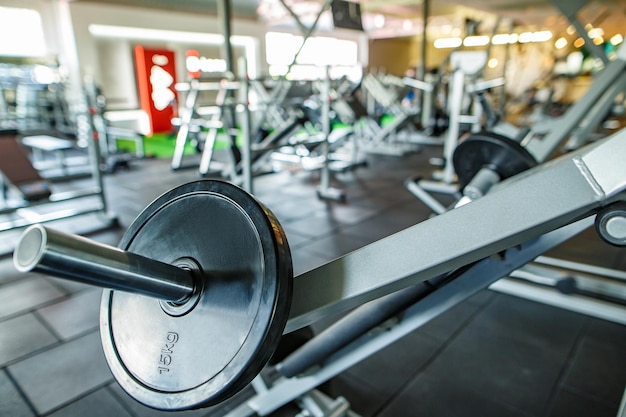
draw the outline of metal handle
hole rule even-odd
[[[16,246],[13,257],[15,267],[21,272],[35,271],[58,277],[103,287],[157,298],[163,300],[181,303],[190,297],[194,291],[194,282],[192,272],[175,266],[135,254],[110,246],[98,243],[83,237],[53,230],[38,224],[26,229]]]

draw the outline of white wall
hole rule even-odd
[[[130,39],[106,39],[94,37],[89,30],[90,25],[100,25],[199,33],[221,34],[220,21],[216,15],[180,12],[169,10],[154,10],[121,5],[80,2],[74,2],[70,0],[0,0],[0,6],[27,8],[37,10],[41,15],[49,54],[58,56],[61,64],[67,66],[72,83],[78,87],[86,77],[93,77],[96,83],[102,83],[112,86],[105,94],[111,94],[114,102],[120,108],[138,108],[136,92],[134,66],[132,55],[132,45],[140,42]],[[267,74],[267,65],[265,59],[265,33],[269,30],[264,22],[251,20],[233,19],[231,29],[232,35],[257,38],[258,49],[255,66],[259,75]],[[357,41],[359,45],[359,58],[365,65],[367,61],[367,35],[354,31],[338,30],[333,33],[325,32],[317,32],[313,35],[330,36]],[[178,42],[161,45],[178,53],[188,45]],[[185,73],[179,74],[179,78],[183,78]],[[147,46],[155,43],[146,41]],[[293,33],[300,34],[294,28]],[[61,25],[64,20],[69,23]]]
[[[152,10],[125,6],[83,3],[71,3],[71,12],[74,29],[76,36],[77,48],[82,68],[84,74],[96,75],[99,65],[95,50],[95,41],[87,28],[92,24],[177,31],[220,34],[221,30],[217,16],[194,14],[171,11]],[[234,19],[231,29],[233,35],[251,36],[260,39],[261,49],[258,59],[257,66],[264,64],[264,57],[263,40],[265,32],[265,25],[259,22]]]

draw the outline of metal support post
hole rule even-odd
[[[250,86],[247,69],[247,62],[244,56],[238,60],[240,87],[241,117],[240,117],[242,141],[242,177],[243,175],[242,187],[248,192],[253,194],[253,180],[251,146],[251,126],[249,102],[249,90]]]
[[[174,170],[180,169],[182,165],[184,150],[190,130],[190,126],[192,121],[199,91],[199,80],[195,79],[191,79],[189,85],[184,107],[181,112],[181,122],[177,133],[174,154],[172,159],[171,168]]]
[[[330,121],[330,104],[331,100],[330,91],[330,66],[324,67],[324,77],[322,81],[322,90],[320,95],[322,99],[321,119],[322,123],[322,134],[324,138],[321,146],[324,159],[323,165],[321,169],[321,181],[317,192],[319,199],[341,201],[345,200],[345,193],[341,190],[331,187],[330,182],[330,150],[329,137],[331,128]]]
[[[621,83],[621,79],[626,68],[626,44],[622,44],[616,54],[616,59],[610,62],[594,81],[583,97],[579,100],[560,118],[549,122],[547,135],[535,141],[532,135],[522,144],[535,159],[540,162],[545,161],[555,154],[563,142],[579,125],[589,114],[598,112],[596,105],[604,95],[614,96],[620,92],[614,89],[616,83]],[[540,132],[539,128],[535,127],[532,131]]]

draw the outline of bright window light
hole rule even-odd
[[[38,12],[34,10],[27,9],[0,7],[0,55],[7,56],[16,56],[29,57],[42,56],[46,54],[46,47],[41,18]]]
[[[488,36],[467,36],[463,41],[463,45],[467,47],[470,47],[483,46],[488,44],[490,39]]]
[[[312,37],[307,40],[298,57],[297,64],[323,66],[329,65],[334,66],[350,66],[358,64],[358,47],[356,42],[327,37]],[[303,37],[285,33],[269,32],[266,35],[266,57],[268,65],[287,66],[291,64],[293,59],[301,45]]]
[[[457,37],[453,37],[455,38],[444,38],[436,39],[434,42],[434,47],[439,49],[448,48],[454,48],[458,47],[462,45],[462,39]]]

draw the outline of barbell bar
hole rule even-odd
[[[195,288],[193,274],[190,269],[185,269],[90,240],[80,236],[65,233],[37,224],[26,229],[19,241],[14,252],[14,265],[19,272],[38,272],[105,288],[133,293],[152,297],[177,304],[182,304],[192,297]]]

